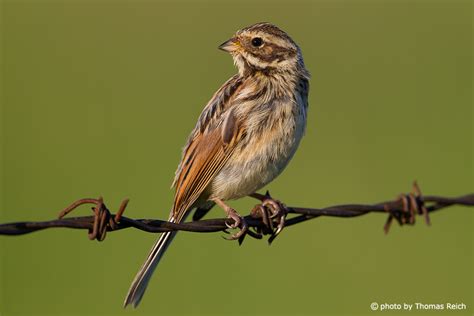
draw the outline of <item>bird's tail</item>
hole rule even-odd
[[[163,233],[160,237],[155,243],[150,252],[146,260],[135,277],[130,287],[124,302],[124,307],[131,304],[135,307],[137,307],[141,300],[151,277],[161,258],[176,234],[175,230],[174,232],[167,232]],[[169,222],[177,222],[172,216],[169,220]]]

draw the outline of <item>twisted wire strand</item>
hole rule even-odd
[[[273,241],[283,227],[289,227],[308,220],[323,216],[352,218],[372,213],[384,213],[388,215],[383,229],[387,234],[394,220],[401,226],[415,224],[417,215],[422,216],[427,225],[432,224],[429,215],[433,212],[455,205],[468,206],[474,206],[474,193],[456,197],[448,197],[433,195],[424,196],[415,181],[411,193],[399,195],[396,199],[374,204],[349,204],[339,205],[322,208],[311,208],[286,206],[282,203],[278,202],[281,207],[279,217],[274,216],[276,211],[263,202],[255,206],[250,215],[244,216],[250,228],[247,232],[238,242],[242,243],[246,235],[260,240],[264,235],[270,235],[268,242]],[[0,224],[0,235],[21,235],[45,229],[58,227],[88,230],[88,238],[92,240],[103,241],[107,233],[129,228],[133,228],[151,233],[159,233],[169,231],[183,231],[205,233],[222,231],[227,232],[228,226],[232,220],[226,218],[208,219],[182,223],[172,223],[157,219],[134,219],[122,216],[130,200],[125,199],[121,204],[117,212],[113,215],[106,206],[103,200],[101,196],[97,199],[87,198],[78,200],[60,212],[58,219],[47,221],[31,221]],[[88,204],[92,204],[93,216],[70,217],[64,217],[79,207]],[[257,194],[253,197],[263,200],[272,198],[267,191],[266,195]],[[284,219],[289,215],[297,215],[290,218]],[[284,226],[281,221],[283,217]]]

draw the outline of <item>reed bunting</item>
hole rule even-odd
[[[213,96],[203,110],[183,150],[181,161],[177,169],[173,185],[176,190],[173,206],[169,218],[170,222],[181,223],[192,210],[196,210],[194,219],[200,218],[216,204],[226,212],[228,217],[234,220],[233,228],[240,227],[240,231],[232,237],[239,238],[247,228],[245,221],[234,209],[227,205],[225,201],[251,195],[266,185],[281,173],[295,153],[305,130],[308,103],[309,73],[305,67],[300,48],[286,33],[276,26],[269,23],[258,23],[240,30],[230,39],[218,47],[222,50],[230,53],[239,72],[229,79]],[[140,302],[153,272],[177,232],[167,232],[162,234],[151,250],[145,262],[133,281],[125,300],[124,306],[131,304],[136,307]]]

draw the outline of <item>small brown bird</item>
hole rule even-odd
[[[231,54],[239,72],[229,79],[213,96],[202,112],[183,150],[182,158],[177,170],[173,185],[176,190],[173,207],[168,221],[179,223],[194,209],[200,218],[217,203],[235,223],[230,227],[242,229],[232,238],[239,238],[247,227],[244,219],[224,201],[251,195],[266,185],[281,173],[295,153],[305,130],[308,103],[309,73],[305,67],[300,48],[286,33],[276,26],[269,23],[257,23],[239,31],[218,48]],[[124,306],[131,304],[135,307],[139,304],[152,274],[174,236],[177,232],[165,232],[157,241],[134,280],[125,299]]]

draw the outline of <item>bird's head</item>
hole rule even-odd
[[[297,44],[288,36],[288,34],[276,26],[272,24],[264,22],[255,24],[240,30],[231,38],[219,46],[219,49],[230,53],[241,74],[258,71],[262,71],[266,72],[296,70],[300,66],[304,67],[301,51]]]

